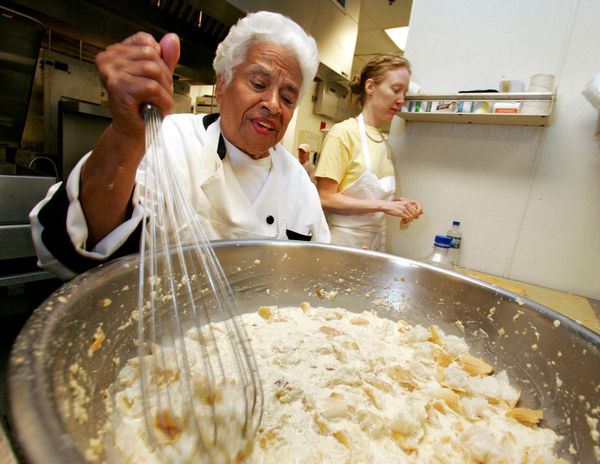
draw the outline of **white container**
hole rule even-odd
[[[528,89],[528,92],[537,92],[539,91],[552,92],[554,88],[554,75],[550,74],[536,74],[531,77],[530,82]],[[545,90],[532,90],[532,87],[544,89]]]
[[[493,112],[499,114],[514,114],[519,113],[520,104],[515,102],[496,102],[494,106]]]
[[[553,91],[550,88],[550,91],[547,87],[540,85],[539,85],[534,84],[529,86],[528,91],[530,93],[544,93]]]
[[[491,107],[490,102],[486,101],[479,101],[474,103],[473,112],[474,113],[489,113]]]
[[[452,266],[458,266],[460,261],[460,256],[462,237],[462,232],[460,228],[460,221],[453,221],[452,226],[447,232],[447,236],[451,239],[451,244],[448,253],[449,261]]]
[[[457,112],[462,113],[469,113],[473,112],[474,106],[474,102],[472,101],[459,101],[457,107]]]

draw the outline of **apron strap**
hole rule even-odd
[[[363,114],[361,112],[357,118],[359,126],[359,130],[361,139],[362,150],[363,160],[365,165],[366,171],[371,171],[371,158],[367,140],[366,131]]]

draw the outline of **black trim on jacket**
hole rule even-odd
[[[141,236],[142,221],[121,247],[108,257],[100,260],[86,257],[79,254],[71,241],[67,229],[67,214],[70,202],[66,190],[66,182],[63,182],[53,196],[41,209],[38,215],[38,220],[43,227],[41,238],[45,246],[54,257],[73,272],[82,273],[104,262],[139,251],[139,243]]]
[[[226,154],[226,146],[222,134],[219,134],[219,140],[218,142],[217,153],[221,161],[225,158]],[[211,113],[204,116],[202,121],[204,126],[205,130],[213,123],[219,118],[220,114],[218,113]]]
[[[286,231],[286,235],[289,240],[307,241],[311,241],[312,239],[312,235],[304,235],[294,231],[287,229]]]

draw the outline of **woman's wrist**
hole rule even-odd
[[[389,202],[385,200],[376,200],[376,203],[375,208],[376,208],[375,212],[382,212],[386,214],[389,214]]]

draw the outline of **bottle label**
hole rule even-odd
[[[459,237],[452,237],[452,239],[451,248],[458,249],[460,249],[461,242],[461,238]]]

